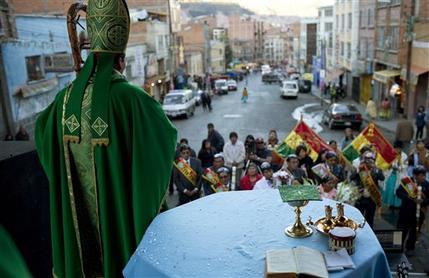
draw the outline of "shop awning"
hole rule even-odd
[[[40,94],[46,93],[55,89],[57,89],[58,84],[58,80],[59,79],[55,78],[53,79],[40,81],[34,82],[36,83],[26,85],[21,87],[16,91],[15,95],[23,98],[27,98],[39,95]]]
[[[411,66],[411,72],[413,76],[418,76],[429,71],[429,68],[425,68],[416,66]],[[406,80],[406,69],[402,69],[401,74],[401,78],[402,80]]]
[[[341,75],[344,74],[344,71],[339,69],[337,70],[327,70],[326,73],[325,83],[331,81],[335,80],[336,79]]]
[[[386,83],[392,78],[400,75],[402,73],[398,70],[384,70],[380,71],[377,71],[373,73],[373,79],[382,83]]]

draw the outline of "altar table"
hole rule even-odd
[[[157,216],[147,230],[140,244],[123,271],[125,277],[238,277],[264,277],[265,255],[267,250],[304,246],[323,251],[328,250],[328,237],[314,230],[312,237],[298,239],[285,236],[284,229],[295,221],[294,208],[282,202],[278,190],[258,190],[256,191],[239,191],[213,194],[165,212]],[[383,250],[369,225],[365,225],[362,229],[357,230],[355,253],[351,257],[357,268],[330,273],[330,277],[391,277],[389,267]],[[325,216],[324,204],[334,207],[332,214],[336,215],[336,201],[325,199],[321,201],[312,201],[302,209],[302,219],[305,223],[310,215],[313,221]],[[362,214],[354,207],[345,204],[345,215],[359,223],[364,221]]]

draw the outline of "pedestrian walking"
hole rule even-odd
[[[426,132],[426,136],[425,141],[428,142],[429,140],[429,103],[428,101],[427,107],[425,113],[425,120]]]
[[[248,96],[248,92],[246,87],[245,86],[242,93],[242,97],[241,99],[243,103],[247,103]]]
[[[396,128],[395,141],[399,141],[402,142],[403,146],[403,150],[407,153],[408,153],[411,141],[412,141],[414,133],[414,128],[413,123],[409,120],[405,118],[400,121],[397,124]]]
[[[383,203],[387,205],[391,209],[399,207],[401,204],[401,200],[396,196],[395,192],[400,185],[400,181],[403,177],[407,175],[407,163],[408,161],[407,156],[402,150],[402,142],[394,142],[394,146],[397,156],[391,165],[387,173],[387,180],[385,184],[385,187],[382,193],[382,197]]]
[[[416,116],[415,123],[417,128],[415,140],[422,139],[423,135],[423,130],[425,126],[425,110],[424,106],[420,106],[417,111]]]
[[[389,99],[386,97],[385,97],[381,104],[380,114],[380,118],[384,120],[388,120],[390,118],[391,114],[391,105]]]
[[[370,98],[367,103],[366,110],[366,112],[370,118],[371,121],[375,121],[375,120],[377,116],[377,108],[375,103],[372,98]]]
[[[337,98],[337,91],[335,86],[333,85],[331,86],[330,87],[330,100],[331,104],[336,102]]]

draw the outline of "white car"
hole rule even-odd
[[[232,80],[228,80],[227,82],[229,92],[230,91],[237,91],[237,83],[236,81],[231,79]]]
[[[282,84],[281,91],[281,95],[283,98],[287,98],[289,97],[297,99],[299,90],[298,82],[294,80],[287,80],[289,81],[284,81]]]
[[[193,115],[195,111],[196,100],[193,94],[192,90],[172,90],[165,96],[162,107],[166,115],[170,117],[175,117],[184,115],[187,118]]]

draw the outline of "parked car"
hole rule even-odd
[[[269,73],[262,75],[262,82],[265,83],[271,84],[272,83],[281,83],[282,81],[282,76],[276,73]]]
[[[329,126],[330,130],[337,126],[348,127],[352,127],[360,130],[362,125],[362,116],[359,111],[354,105],[350,104],[343,104],[335,103],[330,105],[323,115],[322,120],[323,123]]]
[[[216,93],[220,95],[223,94],[228,94],[228,84],[226,79],[219,79],[215,81],[215,89]]]
[[[312,88],[312,82],[309,80],[299,80],[299,92],[302,93],[310,93]]]
[[[193,94],[192,90],[172,90],[165,96],[162,107],[166,115],[170,117],[175,117],[184,115],[187,118],[194,114],[196,104],[196,100]]]
[[[296,99],[298,96],[299,89],[298,82],[294,80],[287,80],[289,81],[285,81],[282,83],[281,92],[281,96],[282,98],[286,98],[291,97]]]
[[[232,80],[228,80],[227,83],[228,87],[228,91],[237,91],[237,83],[236,81],[231,79]]]

